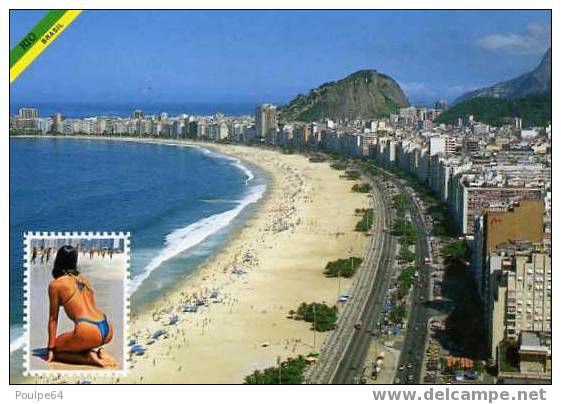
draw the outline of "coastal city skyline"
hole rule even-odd
[[[48,66],[77,54],[85,55],[58,66],[57,72],[68,70],[69,85],[57,90],[57,103],[84,103],[149,104],[155,101],[162,103],[256,103],[272,102],[281,105],[308,89],[361,69],[374,69],[394,77],[412,102],[430,104],[442,98],[451,102],[466,91],[510,78],[530,69],[551,44],[550,14],[546,11],[467,11],[397,12],[373,11],[306,12],[258,11],[243,13],[185,11],[176,13],[162,12],[128,12],[124,24],[119,12],[92,11],[71,27],[73,34],[62,38],[26,72],[27,79],[11,86],[11,103],[33,103],[45,99],[54,90]],[[12,46],[44,11],[18,11],[11,12],[10,46]],[[143,21],[162,22],[160,32],[139,43],[129,41],[131,36],[143,37],[138,28]],[[88,21],[104,25],[111,34],[111,38],[100,37],[93,41],[87,37]],[[135,63],[135,70],[111,69],[112,62],[126,65],[127,60]],[[182,40],[165,46],[159,34]],[[161,60],[174,60],[160,67],[158,76],[150,73]],[[192,23],[184,27],[172,23],[179,18],[186,18]],[[91,63],[102,53],[108,62],[95,65]],[[153,40],[156,52],[145,51]],[[205,24],[213,25],[213,31],[201,30]],[[165,32],[168,24],[173,31]],[[244,23],[250,17],[253,24]],[[81,46],[88,43],[87,51]]]
[[[402,233],[399,243],[414,243],[416,254],[409,254],[401,249],[396,259],[402,266],[417,255],[421,265],[430,265],[432,273],[421,275],[422,282],[411,293],[419,302],[408,307],[415,329],[408,332],[394,383],[431,383],[441,380],[432,353],[423,360],[407,351],[418,341],[427,338],[426,329],[420,327],[439,311],[419,304],[430,301],[438,306],[442,300],[455,299],[454,294],[443,290],[447,271],[467,259],[470,265],[463,281],[474,285],[469,298],[473,303],[460,306],[481,326],[461,324],[471,328],[461,351],[468,355],[451,360],[471,361],[462,377],[474,380],[484,376],[473,370],[477,358],[486,358],[487,366],[499,366],[498,377],[515,380],[526,379],[549,380],[551,343],[551,172],[550,165],[551,125],[526,127],[518,116],[508,119],[499,127],[475,120],[473,115],[465,115],[452,124],[437,123],[439,117],[448,107],[437,103],[431,108],[410,106],[402,108],[388,118],[334,120],[326,118],[311,123],[293,122],[280,123],[276,105],[264,104],[256,107],[253,116],[200,116],[156,114],[151,116],[134,109],[128,117],[74,119],[56,115],[47,120],[39,118],[35,108],[22,108],[14,119],[18,123],[40,122],[35,131],[57,136],[109,136],[113,138],[181,141],[185,140],[271,147],[286,151],[312,151],[374,162],[378,176],[380,170],[412,176],[417,180],[401,190],[406,193],[411,192],[422,219],[415,218],[413,211],[405,222],[422,241],[405,241],[407,233]],[[519,364],[517,372],[501,370],[504,343],[528,344],[540,352],[539,359],[528,352],[526,362]],[[351,368],[329,368],[333,365],[330,360],[313,369],[311,382],[326,381],[324,371],[334,380],[344,383],[357,382]],[[383,333],[401,335],[401,330],[395,328],[404,318],[390,320],[386,317],[380,329]],[[427,192],[442,205],[428,208],[426,195],[421,202],[418,195]],[[395,187],[404,187],[399,181],[384,186],[398,205]],[[532,306],[532,312],[514,316],[512,309],[526,304]],[[431,330],[445,326],[442,318],[431,320]],[[444,348],[432,332],[430,342],[438,351]],[[396,299],[390,289],[387,299],[400,307],[407,307]],[[541,295],[533,294],[532,283],[540,291]],[[348,355],[354,355],[357,348],[350,346]],[[393,316],[397,316],[391,306],[385,310]],[[408,369],[401,380],[401,366]],[[511,297],[503,301],[501,292]],[[451,246],[458,251],[444,252]],[[395,235],[403,231],[394,226]],[[533,223],[522,228],[519,223]],[[425,374],[418,373],[423,366]],[[477,305],[483,310],[479,315]]]

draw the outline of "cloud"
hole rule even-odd
[[[507,53],[512,54],[542,54],[550,47],[551,39],[551,27],[537,23],[527,24],[526,31],[517,33],[498,33],[485,36],[478,39],[477,44],[481,47],[487,50]]]

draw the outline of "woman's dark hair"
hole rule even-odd
[[[77,275],[80,273],[77,269],[78,252],[77,249],[70,245],[66,245],[59,248],[55,259],[53,268],[52,273],[53,278],[57,279],[58,278],[65,275]]]

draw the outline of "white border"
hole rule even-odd
[[[31,394],[46,394],[53,391],[64,391],[64,401],[85,404],[99,404],[99,397],[112,397],[113,401],[131,403],[164,403],[176,401],[179,396],[191,401],[235,403],[239,401],[248,404],[304,402],[320,403],[361,403],[373,402],[372,390],[381,388],[394,391],[404,390],[404,385],[372,386],[368,385],[302,386],[277,385],[244,387],[224,385],[193,385],[189,386],[171,385],[164,386],[152,385],[144,388],[132,385],[115,388],[111,385],[103,386],[90,386],[92,394],[84,394],[84,390],[66,386],[28,386],[3,384],[0,391],[8,402],[16,401],[16,392]],[[272,0],[266,3],[249,0],[241,0],[235,3],[224,0],[212,0],[201,3],[181,3],[174,0],[161,0],[157,2],[140,1],[135,3],[124,0],[92,0],[88,2],[77,0],[71,4],[75,9],[88,8],[121,8],[125,9],[144,8],[172,9],[185,7],[209,9],[216,8],[322,8],[431,9],[437,8],[493,9],[522,8],[526,9],[553,8],[553,47],[556,47],[561,13],[561,2],[550,0],[524,0],[517,2],[506,2],[502,0],[458,0],[453,2],[438,0],[426,0],[422,2],[410,0],[383,0],[376,2],[361,0],[334,1],[302,0]],[[46,9],[69,8],[68,4],[58,0],[47,0],[39,4],[30,0],[8,0],[2,3],[5,38],[1,45],[4,65],[8,66],[9,52],[9,9],[32,9],[40,7]],[[0,246],[4,257],[9,257],[9,202],[7,197],[0,200],[2,224],[4,231],[0,240]],[[5,135],[0,153],[4,168],[0,183],[2,191],[7,192],[9,179],[9,137]],[[550,386],[533,386],[536,390],[542,387],[547,393],[547,401],[560,401],[561,389]],[[513,390],[528,390],[531,386],[496,386],[480,386],[487,391]],[[8,128],[9,97],[5,95],[0,102],[5,112],[0,118],[4,128]],[[561,105],[558,80],[554,79],[552,95],[554,106]],[[0,303],[4,308],[4,315],[8,316],[9,299],[8,293],[0,294]],[[561,175],[561,165],[553,163],[553,172],[560,174],[552,176],[555,190]],[[421,392],[431,389],[430,385],[409,385],[406,390]],[[556,78],[561,70],[556,63],[557,52],[553,51],[553,74]],[[5,344],[9,345],[9,325],[6,321],[3,326]],[[4,87],[7,95],[10,87],[8,69],[6,69]],[[9,380],[7,364],[2,370],[2,380]],[[439,386],[439,390],[456,390],[462,386]],[[553,299],[554,312],[561,307],[560,299]],[[9,363],[9,349],[4,349],[4,364]],[[4,285],[8,285],[9,273],[5,270],[3,274]],[[553,226],[557,229],[558,215],[553,215]],[[438,403],[458,403],[449,398]],[[557,261],[557,254],[552,254],[553,266]],[[553,357],[557,358],[559,349],[553,349]],[[554,129],[557,121],[555,113],[552,118]],[[557,199],[553,197],[553,207],[557,209]],[[554,345],[558,342],[556,338],[557,332],[553,332]],[[553,232],[552,237],[554,244],[557,232]],[[557,329],[557,322],[553,321],[553,328]]]
[[[23,317],[23,325],[25,340],[23,350],[23,376],[27,377],[46,376],[63,376],[72,377],[95,376],[126,376],[129,365],[126,352],[129,333],[130,303],[129,289],[130,285],[130,232],[26,232],[24,235],[24,270],[23,283],[24,293],[23,306],[24,310]],[[31,241],[37,239],[45,239],[54,240],[69,238],[86,240],[107,239],[124,239],[124,245],[123,252],[126,258],[125,263],[125,269],[123,273],[123,291],[125,299],[123,306],[123,349],[122,358],[123,368],[118,370],[114,369],[84,370],[60,370],[54,369],[34,370],[30,368],[30,334],[29,330],[30,306],[30,296],[31,292],[29,283],[30,259],[29,260]]]

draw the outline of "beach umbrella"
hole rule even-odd
[[[161,336],[166,334],[166,331],[163,329],[159,329],[152,334],[152,338],[156,339],[160,337]]]
[[[142,345],[138,344],[137,344],[133,346],[130,351],[133,354],[138,355],[142,355],[144,354],[146,350]]]

